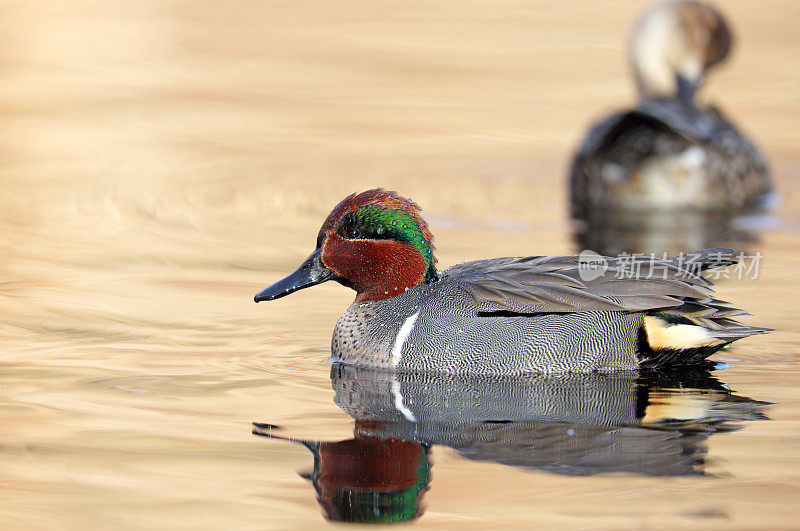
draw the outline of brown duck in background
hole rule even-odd
[[[739,214],[765,207],[772,189],[767,163],[753,143],[714,106],[698,105],[694,97],[708,70],[723,61],[729,53],[733,40],[729,27],[720,12],[707,4],[691,1],[670,1],[654,5],[636,24],[629,40],[629,51],[640,100],[634,109],[615,113],[592,126],[574,158],[570,182],[572,216],[591,224],[618,214],[665,212],[686,212]]]

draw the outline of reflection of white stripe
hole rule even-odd
[[[406,419],[412,422],[416,422],[416,419],[411,410],[406,407],[403,402],[403,397],[401,393],[401,385],[399,381],[394,381],[392,384],[392,392],[394,396],[395,407],[401,412]]]
[[[396,367],[400,363],[402,355],[402,349],[406,340],[411,332],[416,321],[419,315],[419,311],[406,319],[399,331],[391,353],[392,364]]]

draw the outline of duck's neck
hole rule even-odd
[[[640,99],[662,100],[673,99],[686,99],[690,100],[703,75],[705,67],[705,49],[693,36],[686,27],[682,17],[675,11],[674,6],[659,5],[641,19],[634,28],[628,44],[628,51],[635,75]]]
[[[430,282],[438,278],[433,260],[429,264],[414,245],[392,240],[346,240],[334,234],[326,240],[322,257],[324,264],[335,272],[343,281],[357,292],[356,302],[376,301],[391,298],[423,282]]]

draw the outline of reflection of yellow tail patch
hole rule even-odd
[[[720,340],[711,336],[706,328],[700,326],[684,324],[672,324],[659,317],[649,315],[644,317],[644,326],[649,346],[654,350],[661,350],[666,349],[679,350],[711,346],[721,344]]]
[[[666,389],[654,391],[650,396],[642,422],[654,424],[674,420],[687,420],[702,419],[708,416],[712,406],[717,400],[721,400],[724,395],[716,391],[709,391],[693,389]]]

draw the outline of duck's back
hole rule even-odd
[[[764,159],[752,142],[714,107],[701,109],[676,101],[653,101],[644,103],[634,110],[614,114],[592,126],[573,160],[570,185],[573,218],[590,219],[592,211],[661,211],[684,210],[707,211],[745,211],[760,207],[771,188],[768,168]]]

